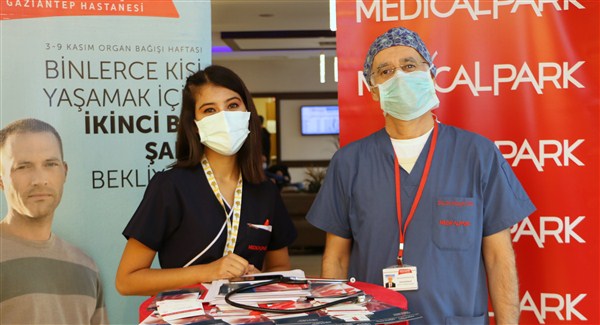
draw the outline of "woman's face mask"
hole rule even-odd
[[[398,69],[393,77],[386,81],[376,86],[379,90],[380,105],[385,114],[389,114],[396,119],[407,121],[415,119],[426,113],[426,112],[439,106],[439,100],[436,95],[433,80],[430,75],[429,71],[417,71],[409,73],[404,72]]]
[[[249,124],[250,112],[228,111],[222,111],[195,121],[199,132],[201,143],[213,150],[225,156],[230,156],[237,153],[245,141],[249,132]]]

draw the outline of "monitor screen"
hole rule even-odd
[[[301,106],[301,131],[302,135],[332,135],[339,134],[339,114],[337,105],[321,106]]]

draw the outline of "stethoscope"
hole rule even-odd
[[[278,309],[261,307],[243,304],[232,300],[231,297],[239,293],[252,289],[277,283],[294,284],[326,283],[347,282],[346,280],[314,279],[299,278],[293,277],[275,276],[274,279],[252,284],[238,288],[227,293],[225,297],[225,301],[232,306],[240,308],[254,311],[276,313],[287,314],[311,312],[343,303],[348,302],[354,302],[363,303],[369,301],[371,297],[366,295],[363,291],[345,296],[340,296],[326,297],[329,298],[333,298],[340,297],[340,299],[315,306],[305,308],[289,309]],[[310,296],[306,299],[313,299],[315,298]]]

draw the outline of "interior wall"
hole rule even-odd
[[[327,56],[325,60],[325,83],[319,83],[319,58],[313,58],[264,57],[260,60],[232,59],[225,57],[214,56],[212,62],[229,68],[237,73],[252,93],[280,93],[337,92],[337,83],[333,79],[333,67],[334,61],[332,56]],[[307,177],[305,168],[311,165],[308,162],[306,167],[290,167],[289,170],[292,182],[303,182]],[[286,118],[280,121],[279,128],[289,130],[299,127],[296,120]],[[331,136],[324,136],[320,139],[323,145],[329,146],[332,142]],[[273,151],[277,143],[271,140],[271,147]],[[288,139],[283,137],[282,142]],[[275,119],[270,116],[267,119]]]
[[[338,135],[314,135],[306,136],[301,134],[300,108],[304,105],[317,105],[321,106],[328,105],[337,105],[337,99],[289,99],[280,101],[280,106],[278,110],[279,120],[280,126],[279,130],[281,152],[279,154],[281,162],[286,165],[286,161],[306,161],[308,167],[314,161],[329,161],[338,147],[339,139]]]
[[[337,92],[337,84],[334,80],[334,58],[331,56],[326,57],[325,72],[326,83],[320,83],[319,78],[319,58],[288,58],[283,56],[281,57],[267,57],[257,60],[252,60],[240,59],[236,60],[225,58],[213,57],[213,64],[222,65],[231,69],[239,75],[245,83],[251,93],[270,93],[317,92]]]
[[[334,80],[334,57],[327,54],[325,68],[325,83],[320,83],[319,74],[319,58],[313,58],[265,57],[259,60],[255,59],[233,59],[215,56],[212,60],[213,64],[226,66],[238,74],[242,79],[251,93],[310,93],[337,92],[337,84]],[[296,157],[310,149],[303,145],[296,149],[300,138],[299,122],[290,115],[279,121],[278,129],[289,131],[280,135],[282,144],[285,143],[290,151],[287,158]],[[316,158],[327,161],[335,150],[332,136],[319,136],[312,139],[312,144],[319,148],[326,148],[326,154],[320,153]],[[293,181],[303,181],[306,176],[304,167],[290,168]],[[273,155],[281,153],[275,153],[276,141],[272,141],[272,149]],[[327,100],[319,100],[319,104],[331,102]],[[298,132],[290,132],[298,127]],[[269,115],[268,120],[276,119]],[[311,165],[309,160],[306,166]]]

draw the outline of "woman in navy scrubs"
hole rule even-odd
[[[156,174],[149,183],[141,203],[123,232],[128,240],[116,275],[116,288],[123,295],[152,295],[162,291],[219,279],[227,279],[264,271],[288,270],[290,266],[288,247],[296,237],[296,230],[284,206],[277,187],[266,179],[262,170],[260,121],[249,92],[240,78],[229,69],[219,66],[211,66],[189,77],[183,90],[182,105],[177,133],[176,154],[177,160],[170,169]],[[161,269],[152,268],[151,264],[157,252]]]

